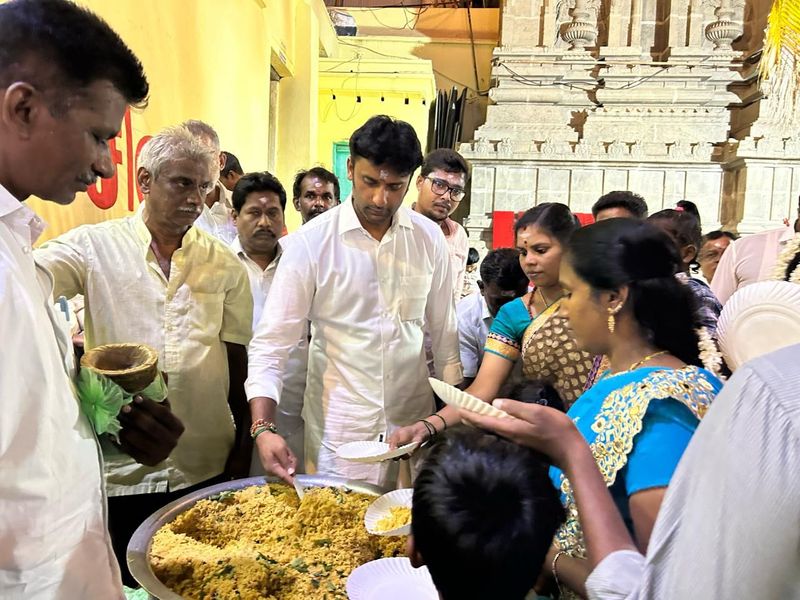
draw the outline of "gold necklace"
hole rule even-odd
[[[668,354],[669,351],[663,350],[651,354],[646,356],[639,361],[632,364],[628,369],[628,371],[632,371],[640,367],[645,363],[656,357],[663,355]]]

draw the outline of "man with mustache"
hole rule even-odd
[[[298,172],[295,178],[293,188],[293,203],[295,208],[301,215],[303,224],[326,211],[340,202],[340,188],[338,178],[332,173],[322,167],[314,167],[310,169]]]
[[[245,270],[226,245],[194,226],[209,190],[215,184],[218,155],[183,126],[165,129],[147,142],[140,155],[137,181],[146,201],[134,216],[74,228],[36,251],[36,258],[52,272],[56,296],[86,296],[85,341],[87,349],[107,343],[133,342],[148,344],[159,352],[159,368],[168,375],[170,406],[186,427],[184,434],[167,460],[148,465],[137,463],[105,436],[101,437],[109,502],[109,527],[117,556],[123,568],[123,581],[132,582],[125,568],[125,549],[133,531],[149,514],[183,494],[221,479],[247,476],[252,446],[248,432],[249,418],[243,387],[247,360],[245,347],[251,338],[252,300]]]
[[[416,183],[418,198],[412,208],[417,212],[427,217],[439,225],[447,241],[454,286],[454,297],[456,301],[460,300],[463,287],[469,248],[468,238],[465,230],[461,225],[449,218],[464,198],[469,169],[467,162],[459,153],[447,148],[441,148],[431,152],[425,157]]]
[[[352,197],[301,227],[284,242],[284,252],[249,351],[247,391],[253,420],[253,433],[264,469],[291,482],[298,462],[275,423],[277,410],[283,401],[282,386],[289,354],[311,320],[309,362],[303,406],[306,467],[317,472],[385,484],[397,479],[397,463],[362,464],[344,460],[335,453],[342,444],[353,441],[380,441],[396,429],[432,415],[434,404],[423,353],[423,330],[429,330],[437,376],[454,385],[462,380],[452,282],[446,242],[436,224],[402,206],[412,176],[423,160],[419,140],[410,124],[375,115],[351,135],[347,177],[353,182]]]
[[[233,189],[233,217],[239,236],[230,244],[247,271],[253,298],[253,329],[258,324],[282,254],[282,247],[279,239],[284,229],[284,218],[287,196],[284,188],[277,178],[267,172],[245,174]],[[283,434],[289,447],[298,459],[298,469],[302,468],[304,426],[301,413],[306,377],[308,354],[308,327],[289,352],[284,378],[282,399],[276,414],[276,425]],[[250,475],[260,475],[265,473],[256,452],[251,463]]]

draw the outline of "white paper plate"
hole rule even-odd
[[[514,418],[507,413],[494,407],[490,404],[483,401],[453,386],[434,378],[429,378],[429,383],[438,397],[447,404],[482,415],[500,418]]]
[[[346,582],[346,589],[350,600],[438,600],[439,596],[428,571],[424,566],[418,569],[412,567],[408,558],[385,558],[367,563],[353,570]]]
[[[413,488],[405,488],[392,491],[383,495],[373,502],[366,511],[364,520],[367,531],[373,535],[396,536],[409,535],[411,530],[410,524],[390,530],[384,531],[377,531],[378,522],[385,517],[389,516],[391,507],[406,507],[410,509],[412,505]]]
[[[746,362],[763,355],[800,342],[800,285],[781,281],[766,281],[749,285],[739,290],[726,302],[718,322],[717,335],[720,347],[728,366],[734,370]]]
[[[343,444],[335,451],[340,458],[354,462],[369,463],[375,463],[403,456],[412,452],[418,447],[419,442],[413,442],[397,448],[390,452],[389,443],[373,441],[360,441]]]

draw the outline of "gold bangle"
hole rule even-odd
[[[556,553],[552,562],[551,569],[555,582],[560,594],[561,594],[561,583],[558,576],[557,567],[557,562],[559,558],[563,555],[568,555],[567,551],[561,550]]]

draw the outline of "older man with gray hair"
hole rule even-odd
[[[83,294],[86,299],[86,349],[109,343],[131,342],[148,344],[158,351],[160,369],[167,374],[171,407],[186,429],[170,457],[157,464],[140,464],[109,439],[102,439],[109,504],[109,525],[116,554],[125,572],[125,549],[132,532],[150,513],[193,488],[220,479],[247,476],[252,445],[249,435],[249,414],[243,386],[246,373],[246,347],[251,336],[252,302],[247,274],[234,254],[221,242],[193,226],[201,211],[208,191],[214,186],[219,156],[184,127],[170,127],[147,142],[140,156],[137,180],[146,202],[134,216],[75,228],[36,251],[36,259],[53,273],[56,297]]]

